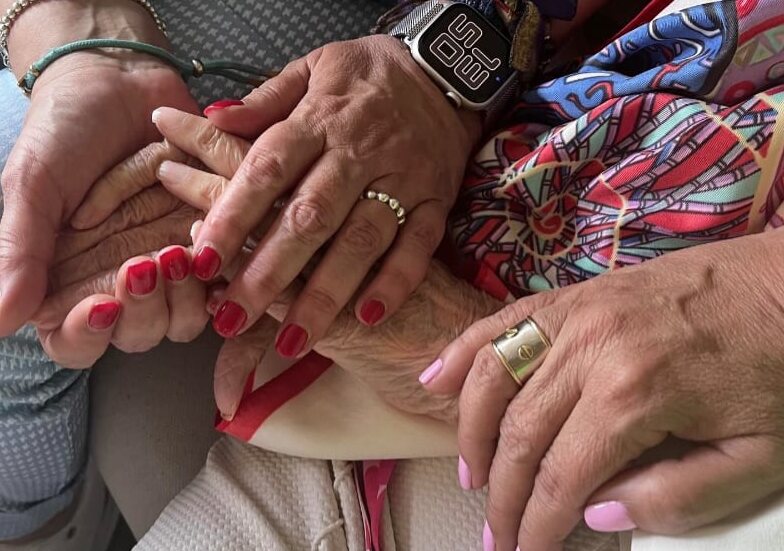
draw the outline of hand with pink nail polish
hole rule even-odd
[[[456,475],[462,487],[477,489],[487,485],[487,526],[484,533],[485,549],[558,550],[581,519],[596,532],[617,532],[638,528],[656,533],[677,534],[719,520],[784,488],[784,338],[784,266],[775,260],[784,256],[784,241],[777,230],[674,252],[634,267],[628,267],[558,290],[525,297],[474,324],[439,354],[438,359],[422,376],[429,391],[450,393],[461,388],[458,437],[461,456]],[[541,364],[530,365],[522,386],[512,378],[489,342],[530,317],[552,343]]]

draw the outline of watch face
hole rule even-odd
[[[510,52],[510,43],[492,24],[472,8],[462,4],[451,4],[442,13],[423,33],[419,39],[418,52],[422,59],[456,90],[461,95],[469,101],[478,104],[486,103],[509,78],[513,72],[508,63]]]

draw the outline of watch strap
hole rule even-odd
[[[389,32],[390,35],[409,41],[414,39],[446,6],[438,0],[429,0],[418,5]]]

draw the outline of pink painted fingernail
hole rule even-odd
[[[483,532],[483,547],[484,551],[495,551],[495,543],[493,534],[486,520],[485,522]]]
[[[116,321],[120,312],[120,304],[116,302],[104,302],[93,305],[88,315],[88,326],[94,330],[105,330],[112,326]]]
[[[632,530],[638,527],[630,516],[627,507],[619,501],[608,501],[591,505],[586,508],[584,512],[584,519],[587,525],[593,530],[599,532],[618,532]]]
[[[467,464],[460,454],[458,464],[458,476],[460,485],[464,490],[468,490],[472,489],[472,476],[469,468]]]
[[[439,374],[443,367],[443,361],[439,358],[432,363],[427,369],[422,372],[419,378],[419,382],[423,385],[427,385]]]
[[[240,100],[228,99],[224,99],[215,102],[206,107],[203,112],[204,116],[208,116],[212,113],[229,107],[236,106],[244,105],[244,102]]]

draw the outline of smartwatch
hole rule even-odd
[[[510,40],[478,11],[467,5],[447,0],[429,0],[419,5],[390,31],[391,35],[401,39],[410,50],[413,58],[458,108],[488,112],[486,119],[493,118],[490,113],[505,105],[517,89],[517,74],[509,63],[511,48]]]

